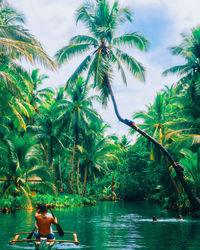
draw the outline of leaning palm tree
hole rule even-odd
[[[119,113],[113,93],[111,85],[113,66],[116,66],[120,71],[124,82],[126,83],[126,78],[122,64],[124,64],[131,73],[134,76],[141,80],[145,80],[144,74],[145,70],[142,64],[138,62],[135,58],[126,53],[120,49],[121,46],[128,47],[135,47],[142,51],[146,50],[149,43],[146,38],[137,32],[127,33],[123,35],[116,37],[116,33],[120,25],[126,21],[131,21],[133,20],[131,11],[126,8],[120,8],[118,3],[116,0],[111,8],[106,0],[94,0],[93,3],[88,3],[79,8],[77,12],[76,20],[83,22],[88,30],[88,35],[79,35],[72,38],[68,45],[58,51],[56,56],[59,66],[74,56],[76,56],[85,52],[90,52],[67,81],[67,86],[73,83],[78,76],[86,71],[88,72],[86,81],[93,79],[95,88],[101,92],[102,102],[105,106],[110,95],[111,97],[116,115],[120,121],[132,128],[158,146],[167,157],[175,169],[181,182],[184,187],[189,199],[194,207],[200,208],[200,203],[196,196],[192,193],[179,170],[175,161],[171,155],[160,143],[136,126],[134,122],[122,118]]]

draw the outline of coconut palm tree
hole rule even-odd
[[[21,127],[26,130],[25,117],[29,117],[33,109],[26,99],[26,94],[29,88],[29,75],[27,71],[17,64],[12,61],[8,56],[1,54],[0,59],[0,80],[1,84],[0,87],[0,101],[2,108],[0,112],[1,116],[4,115],[9,116],[16,120],[19,126],[17,127]]]
[[[30,77],[28,73],[20,66],[19,61],[22,59],[27,59],[30,63],[39,62],[46,66],[53,68],[55,66],[52,60],[48,56],[43,49],[40,43],[23,27],[24,23],[24,16],[11,7],[5,0],[1,0],[0,3],[0,71],[0,80],[1,84],[0,91],[1,92],[0,101],[7,115],[9,112],[15,118],[17,127],[22,127],[25,131],[26,127],[24,118],[25,116],[29,118],[32,108],[27,101],[23,94],[28,90],[28,86],[30,82]],[[5,114],[3,113],[1,116]]]
[[[87,134],[83,135],[83,144],[82,146],[78,146],[79,151],[81,155],[81,166],[82,176],[84,176],[83,181],[83,185],[82,196],[83,196],[86,190],[86,188],[88,177],[93,178],[103,172],[107,170],[107,164],[116,157],[114,153],[117,148],[117,147],[112,141],[110,137],[108,136],[105,137],[98,133],[98,131],[91,130],[90,132],[87,132]]]
[[[53,176],[50,170],[40,165],[39,151],[39,147],[34,143],[36,142],[27,137],[19,137],[13,134],[11,139],[7,139],[1,142],[0,149],[2,155],[0,172],[3,179],[3,184],[2,188],[3,192],[3,197],[7,198],[11,195],[15,197],[19,196],[23,196],[29,208],[32,208],[30,197],[30,191],[39,191],[44,193],[48,192],[52,194],[56,193],[55,187],[53,183]],[[41,180],[38,182],[34,181],[35,178]]]
[[[182,43],[178,46],[171,47],[170,49],[173,55],[178,55],[184,58],[185,62],[184,64],[172,67],[163,72],[164,76],[170,73],[177,74],[181,77],[181,81],[180,79],[179,83],[184,83],[182,82],[188,83],[192,81],[196,81],[199,77],[200,71],[200,25],[199,27],[192,29],[190,34],[182,33],[181,35],[182,39]]]
[[[55,149],[59,144],[63,150],[65,148],[61,140],[60,139],[61,137],[65,137],[65,133],[60,129],[59,124],[60,120],[59,122],[57,111],[57,103],[55,103],[55,100],[52,100],[52,104],[50,105],[44,104],[44,105],[40,107],[40,110],[41,116],[39,115],[37,116],[36,123],[33,125],[28,126],[28,127],[35,135],[35,137],[41,145],[41,146],[44,151],[44,156],[45,154],[46,161],[48,161],[49,167],[53,169],[53,161],[54,157]]]
[[[24,16],[20,13],[19,13],[8,4],[6,0],[0,0],[0,39],[1,49],[0,53],[2,54],[10,55],[12,59],[19,59],[24,58],[30,62],[40,62],[44,65],[53,68],[54,64],[53,62],[45,52],[42,47],[40,43],[23,27],[24,21]]]
[[[186,149],[183,149],[179,152],[185,157],[181,159],[180,163],[185,166],[185,169],[187,178],[189,178],[190,182],[194,185],[197,191],[198,195],[200,194],[200,152],[195,153],[190,150],[185,148]]]
[[[146,132],[152,136],[162,145],[168,149],[174,141],[173,137],[182,131],[178,129],[179,125],[187,120],[183,118],[177,117],[178,112],[180,115],[179,106],[175,105],[173,97],[171,90],[167,87],[167,92],[165,91],[158,93],[153,104],[147,107],[147,111],[143,111],[137,112],[133,115],[133,119],[141,119],[142,123],[137,126],[141,128]],[[154,160],[158,163],[160,163],[162,159],[162,155],[160,150],[153,143],[151,146],[151,152],[150,156],[151,160]],[[164,161],[166,166],[168,170],[169,175],[174,186],[176,191],[180,193],[178,189],[174,179],[172,178],[170,170],[170,166],[166,157],[164,154]],[[132,133],[132,129],[130,132]]]
[[[81,77],[77,79],[77,82],[75,88],[68,88],[68,99],[62,102],[57,106],[61,110],[61,114],[59,118],[64,127],[68,127],[73,142],[72,157],[70,161],[72,166],[71,173],[71,184],[70,186],[73,193],[74,193],[73,183],[74,165],[76,158],[76,149],[77,145],[80,145],[80,137],[82,133],[87,133],[85,132],[89,127],[90,123],[94,123],[98,121],[100,117],[97,113],[92,106],[92,101],[95,99],[99,99],[95,96],[88,96],[89,88],[85,84],[85,83]],[[77,166],[79,166],[79,161],[77,158]],[[77,175],[80,173],[77,171]]]
[[[127,119],[124,119],[120,116],[113,93],[111,86],[112,74],[113,66],[116,66],[120,71],[124,82],[126,83],[126,77],[122,66],[122,62],[134,76],[141,80],[145,79],[144,75],[145,71],[144,67],[133,57],[124,52],[120,48],[121,46],[128,47],[136,47],[142,51],[146,51],[149,42],[140,34],[136,32],[128,33],[121,36],[115,37],[117,31],[120,25],[126,21],[132,21],[132,14],[130,10],[126,8],[120,8],[118,3],[116,0],[111,8],[106,0],[94,0],[92,3],[86,4],[77,10],[76,20],[77,22],[82,21],[85,25],[88,31],[88,35],[79,35],[72,38],[68,45],[59,50],[55,55],[59,65],[61,65],[72,57],[91,51],[78,67],[68,80],[67,85],[74,83],[74,81],[78,76],[86,71],[88,72],[86,81],[93,79],[95,88],[100,91],[102,99],[102,103],[106,105],[109,95],[111,97],[116,115],[120,121],[132,128],[153,143],[159,147],[162,152],[166,155],[175,169],[192,205],[196,208],[200,209],[200,203],[196,196],[192,193],[179,170],[175,161],[172,156],[160,143],[136,126],[135,123]]]

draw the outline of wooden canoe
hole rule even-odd
[[[23,236],[29,234],[32,232],[26,232],[18,233],[14,236],[13,240],[9,241],[9,244],[12,245],[16,243],[27,242],[34,242],[35,246],[35,248],[39,250],[40,249],[51,249],[53,246],[55,242],[68,243],[72,243],[76,245],[79,245],[79,240],[78,242],[77,236],[75,232],[66,232],[65,230],[64,234],[69,235],[70,233],[73,237],[73,240],[67,240],[61,239],[63,240],[55,239],[46,241],[46,238],[43,242],[37,239],[30,239],[24,238],[20,239],[21,234],[23,238]],[[54,231],[54,233],[57,233],[57,231]]]

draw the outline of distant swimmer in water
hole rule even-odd
[[[182,216],[183,215],[179,215],[178,214],[177,219],[183,219]]]
[[[152,217],[153,221],[157,221],[158,220],[157,217],[154,216]]]

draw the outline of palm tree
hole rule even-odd
[[[195,187],[199,196],[200,192],[200,155],[199,150],[197,153],[193,153],[191,150],[187,149],[183,149],[179,152],[185,157],[181,159],[180,163],[184,165],[185,167],[186,175],[189,180]]]
[[[178,136],[174,142],[174,146],[175,150],[179,150],[180,151],[181,149],[186,147],[191,149],[197,153],[200,142],[200,126],[199,117],[200,107],[199,103],[200,93],[200,89],[198,86],[200,79],[198,81],[193,83],[187,84],[185,84],[181,91],[178,92],[173,98],[173,103],[179,108],[177,109],[182,111],[177,113],[182,116],[182,121],[179,125],[180,130],[168,132],[166,136],[166,139],[168,139],[174,135]]]
[[[99,130],[93,131],[95,130],[90,130],[87,134],[83,135],[83,144],[82,146],[78,146],[79,151],[81,155],[81,169],[83,173],[84,178],[83,179],[83,185],[82,196],[83,196],[86,190],[87,181],[88,177],[93,178],[107,169],[107,164],[116,157],[114,153],[113,153],[117,148],[118,147],[114,144],[109,136],[104,137],[101,133],[99,135]],[[98,128],[100,124],[99,125],[98,123],[96,128]]]
[[[142,51],[146,51],[149,42],[140,34],[136,32],[128,33],[118,37],[114,37],[119,26],[126,21],[132,21],[132,14],[130,10],[126,8],[119,8],[119,4],[116,0],[111,8],[106,0],[97,0],[93,3],[86,4],[77,10],[76,22],[82,21],[88,30],[89,35],[79,35],[72,38],[68,45],[58,51],[56,57],[59,65],[60,65],[67,61],[72,57],[85,52],[91,51],[87,57],[82,62],[72,75],[67,82],[67,86],[73,82],[81,74],[87,70],[87,82],[93,78],[94,82],[94,87],[101,92],[102,102],[105,106],[110,95],[111,97],[117,118],[122,122],[135,130],[150,141],[159,147],[162,152],[166,155],[176,171],[179,178],[185,190],[192,205],[196,208],[200,209],[200,203],[196,196],[192,193],[179,170],[175,161],[172,156],[160,143],[136,126],[135,123],[127,119],[124,119],[120,116],[113,93],[111,86],[112,72],[114,64],[120,70],[123,80],[126,84],[126,77],[122,66],[122,62],[134,76],[141,80],[144,80],[145,69],[136,59],[124,52],[119,48],[120,46],[131,47],[136,47]]]
[[[65,136],[65,135],[62,131],[58,125],[59,125],[59,121],[57,111],[57,103],[55,103],[55,100],[52,100],[52,104],[50,105],[44,104],[44,105],[40,107],[41,117],[39,114],[38,116],[35,124],[33,125],[28,126],[33,133],[34,131],[35,137],[41,145],[41,146],[44,150],[44,153],[48,162],[49,167],[53,169],[53,162],[55,150],[56,146],[60,145],[63,150],[65,148],[61,140],[60,139],[61,136]]]
[[[2,142],[1,141],[0,150],[3,156],[1,159],[1,165],[0,172],[3,179],[3,198],[7,198],[12,195],[13,197],[19,196],[23,196],[29,208],[32,208],[30,197],[30,191],[39,191],[44,193],[48,192],[55,195],[56,191],[55,187],[53,184],[53,176],[50,170],[44,167],[40,166],[39,149],[38,145],[34,144],[36,143],[28,137],[19,137],[12,134],[12,139],[7,139]],[[41,180],[38,182],[34,182],[34,178]]]
[[[174,141],[173,136],[178,134],[182,131],[173,129],[178,128],[179,124],[185,122],[185,119],[177,117],[178,112],[180,115],[179,109],[174,102],[173,94],[168,87],[165,92],[164,90],[160,93],[158,93],[153,104],[147,107],[147,111],[143,111],[137,112],[133,115],[133,119],[142,119],[142,123],[138,127],[142,128],[146,132],[151,135],[163,146],[169,148]],[[150,156],[151,160],[155,160],[159,164],[162,159],[162,155],[160,150],[153,144],[151,147],[151,152]],[[164,159],[169,175],[174,186],[176,191],[180,193],[174,180],[171,175],[169,167],[170,167],[165,154],[164,154]]]
[[[73,153],[72,157],[70,161],[72,166],[71,173],[71,184],[70,186],[73,193],[74,193],[73,183],[74,165],[76,158],[76,148],[80,143],[80,137],[82,133],[89,128],[89,124],[92,122],[93,123],[100,119],[100,117],[97,113],[92,107],[92,101],[98,97],[94,96],[88,96],[88,92],[89,88],[85,84],[81,76],[77,81],[75,88],[68,89],[68,99],[62,102],[58,107],[61,111],[61,115],[60,115],[59,119],[66,128],[67,125],[73,140],[73,147],[72,151]],[[79,165],[79,161],[77,158],[77,168]],[[80,173],[77,171],[77,175]],[[77,178],[78,181],[78,175]]]
[[[43,80],[47,79],[48,77],[49,76],[42,74],[43,75],[39,75],[39,69],[33,69],[31,73],[30,88],[30,92],[32,100],[30,100],[30,103],[35,107],[33,108],[38,109],[37,105],[37,101],[38,103],[40,100],[40,104],[42,101],[42,97],[40,93],[44,93],[46,89],[38,90],[38,86],[42,84],[43,84]],[[49,88],[48,91],[50,91]]]
[[[52,60],[48,56],[43,49],[41,45],[23,26],[24,22],[24,18],[22,14],[18,12],[10,6],[5,0],[0,0],[0,34],[1,54],[10,55],[12,59],[19,59],[24,58],[32,63],[39,61],[44,65],[49,67],[54,68],[54,64]]]
[[[179,75],[180,77],[181,75],[181,81],[180,79],[179,83],[184,83],[182,82],[188,83],[192,81],[190,80],[194,81],[198,79],[200,72],[200,26],[196,28],[191,30],[191,34],[182,33],[181,36],[183,41],[182,42],[179,46],[171,47],[170,49],[173,55],[178,55],[184,58],[185,62],[185,64],[180,65],[172,67],[163,72],[164,76],[170,73],[174,73]]]
[[[29,88],[29,75],[27,71],[17,64],[13,62],[8,56],[1,54],[0,59],[0,79],[1,83],[0,90],[0,105],[2,105],[2,110],[0,107],[0,115],[9,116],[16,120],[19,126],[17,127],[22,127],[25,131],[26,127],[24,116],[29,118],[33,109],[26,99],[26,94]]]
[[[0,79],[1,85],[0,90],[1,94],[0,97],[0,101],[7,115],[9,111],[10,115],[15,118],[17,127],[22,127],[25,131],[26,127],[24,116],[29,118],[32,108],[30,104],[25,100],[24,93],[28,88],[30,82],[30,78],[28,73],[18,64],[21,59],[27,59],[30,63],[39,62],[46,66],[53,68],[55,66],[52,60],[48,56],[43,49],[40,43],[23,27],[24,23],[24,16],[20,13],[19,13],[8,4],[6,0],[0,0],[0,44],[1,48],[0,55]],[[5,116],[3,111],[0,116]]]

